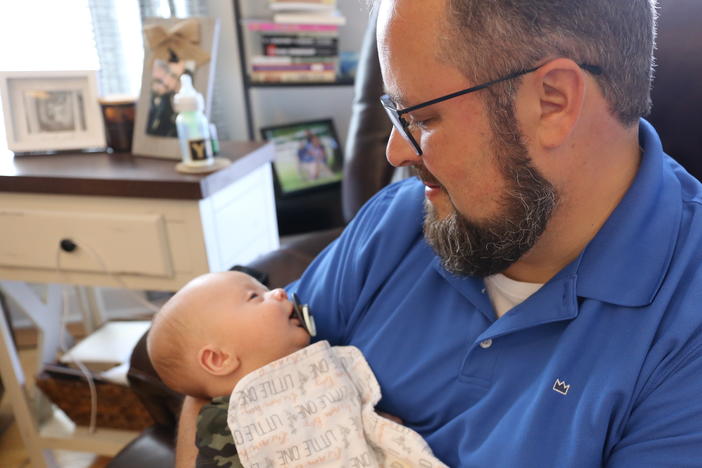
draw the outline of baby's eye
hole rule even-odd
[[[248,301],[251,301],[259,297],[258,293],[254,292],[252,292],[249,294]]]

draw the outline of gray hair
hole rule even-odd
[[[631,126],[649,112],[651,106],[650,91],[654,65],[653,52],[655,46],[656,0],[447,0],[446,14],[449,29],[441,39],[443,46],[439,57],[458,67],[466,77],[474,83],[484,82],[523,69],[530,68],[546,57],[566,57],[575,61],[601,67],[604,73],[595,77],[610,107],[610,112],[624,125]],[[487,94],[506,93],[512,97],[520,80],[512,80],[495,87]]]

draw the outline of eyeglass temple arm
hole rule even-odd
[[[398,117],[406,113],[447,100],[466,94],[480,90],[501,82],[513,79],[522,75],[535,71],[543,65],[540,65],[535,67],[519,71],[498,79],[490,81],[474,87],[463,90],[444,96],[406,108],[397,111]],[[599,66],[582,63],[584,64],[578,64],[579,67],[594,75],[598,75],[602,74],[602,70]]]

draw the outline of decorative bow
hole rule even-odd
[[[178,22],[174,26],[167,30],[162,25],[149,25],[143,28],[144,34],[150,49],[154,55],[154,58],[159,58],[167,61],[170,56],[169,49],[173,51],[177,55],[180,60],[194,60],[197,66],[207,63],[210,59],[210,54],[197,45],[200,41],[200,22],[196,19],[189,19]]]

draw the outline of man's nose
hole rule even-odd
[[[386,157],[389,163],[395,167],[400,167],[404,166],[417,165],[421,159],[416,153],[411,144],[399,133],[397,129],[393,127],[386,148]]]

